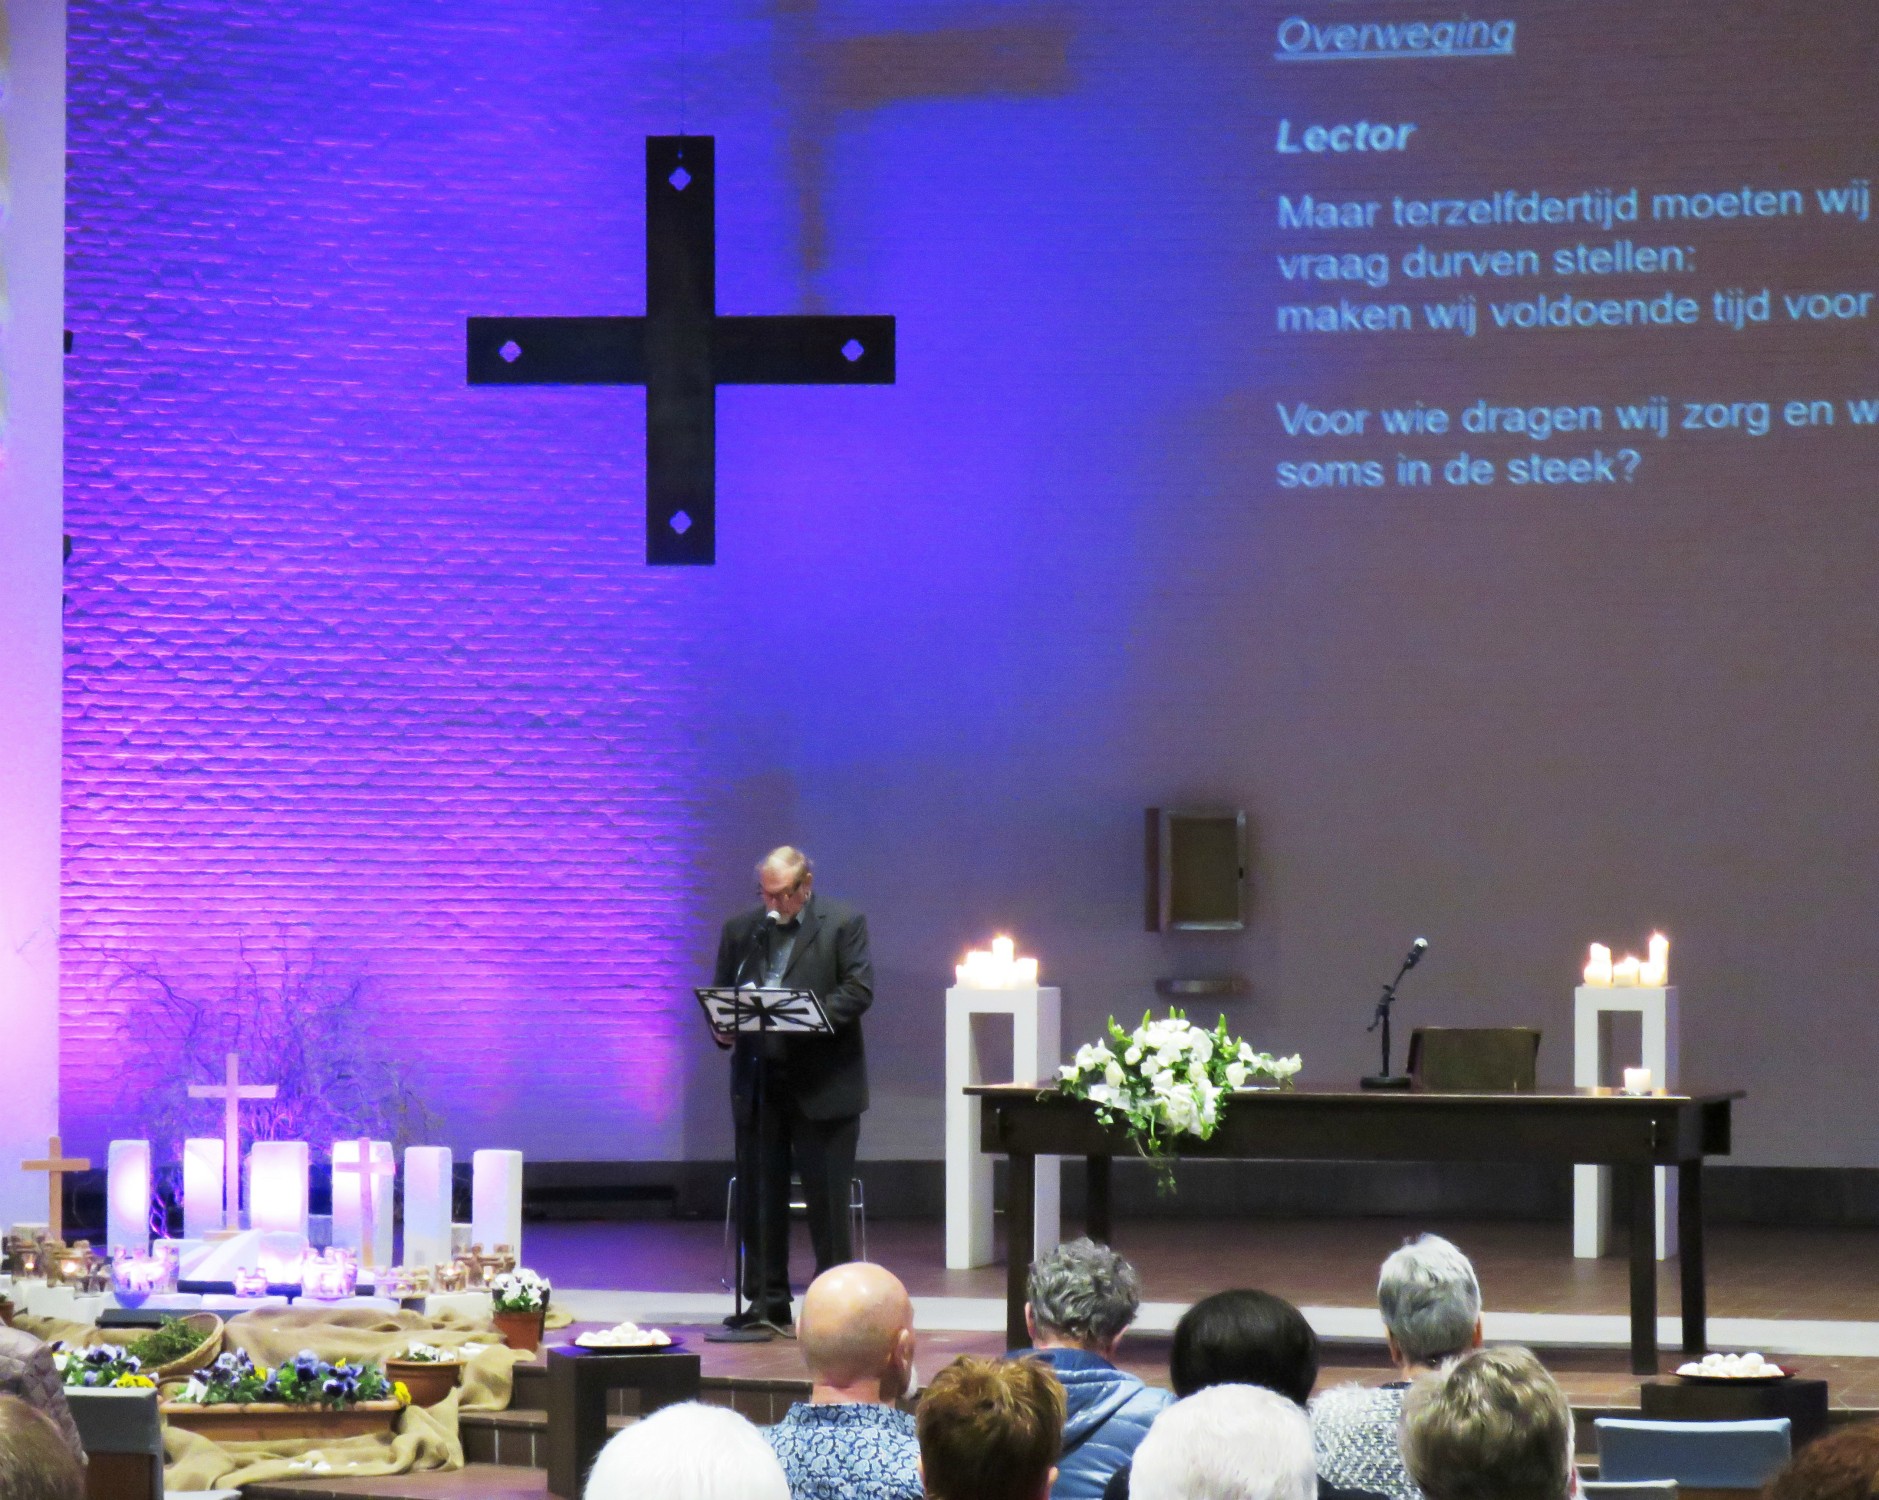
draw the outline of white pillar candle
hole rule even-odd
[[[1623,1091],[1628,1094],[1647,1094],[1653,1091],[1653,1071],[1647,1067],[1628,1067],[1623,1070]]]
[[[199,1241],[223,1227],[224,1143],[220,1138],[190,1138],[184,1141],[183,1158],[184,1239]]]
[[[393,1225],[393,1183],[390,1175],[371,1176],[373,1241],[371,1256],[363,1255],[363,1199],[360,1172],[335,1170],[332,1177],[333,1245],[360,1252],[360,1264],[381,1267],[392,1265]],[[336,1168],[345,1163],[356,1167],[359,1160],[359,1141],[352,1140],[333,1143],[331,1159]],[[372,1141],[371,1162],[376,1165],[392,1166],[396,1161],[390,1142]]]
[[[151,1186],[150,1142],[139,1140],[115,1140],[109,1143],[107,1173],[107,1245],[111,1253],[126,1251],[142,1255],[148,1251]]]
[[[1668,940],[1662,933],[1654,933],[1649,940],[1647,958],[1640,971],[1640,983],[1646,986],[1660,988],[1668,985]]]
[[[249,1217],[251,1229],[298,1236],[304,1245],[308,1228],[308,1178],[309,1148],[306,1142],[263,1141],[255,1143],[249,1156]]]
[[[1614,965],[1613,982],[1616,986],[1627,987],[1635,987],[1640,983],[1641,961],[1634,956],[1627,955]]]
[[[1606,945],[1595,943],[1590,946],[1589,960],[1584,971],[1584,981],[1587,986],[1608,987],[1613,983],[1613,967],[1611,951]]]
[[[452,1151],[447,1147],[408,1147],[404,1156],[404,1242],[402,1263],[407,1266],[428,1266],[451,1261]]]
[[[472,1215],[472,1239],[487,1252],[499,1245],[508,1245],[521,1258],[523,1154],[519,1151],[497,1150],[478,1150],[473,1153]]]

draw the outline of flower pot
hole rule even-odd
[[[177,1428],[197,1432],[217,1442],[246,1441],[277,1441],[301,1438],[333,1440],[389,1431],[395,1426],[402,1405],[395,1400],[361,1402],[343,1409],[273,1403],[200,1405],[186,1402],[163,1402],[158,1409],[166,1421]]]
[[[442,1401],[459,1385],[463,1366],[461,1361],[428,1361],[397,1359],[387,1359],[383,1365],[387,1380],[404,1383],[414,1406],[429,1407]]]
[[[545,1307],[531,1310],[497,1310],[492,1313],[493,1325],[511,1348],[527,1352],[537,1351],[540,1347],[545,1319]]]

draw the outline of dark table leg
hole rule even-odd
[[[1630,1301],[1632,1373],[1655,1375],[1658,1371],[1657,1328],[1657,1302],[1654,1170],[1650,1165],[1632,1162],[1619,1166],[1615,1172],[1624,1188],[1630,1209]]]
[[[700,1384],[700,1358],[694,1354],[655,1354],[630,1357],[588,1356],[553,1347],[547,1354],[548,1382],[547,1480],[549,1493],[570,1500],[580,1495],[589,1469],[607,1440],[607,1393],[614,1388],[637,1387],[641,1415],[697,1396]]]
[[[1093,1155],[1086,1158],[1086,1195],[1085,1232],[1088,1238],[1100,1244],[1110,1243],[1112,1231],[1111,1158],[1107,1155]]]
[[[1025,1320],[1029,1263],[1035,1246],[1035,1157],[1028,1153],[1013,1152],[1009,1155],[1006,1182],[1007,1345],[1011,1349],[1026,1348],[1030,1342]]]
[[[1681,1276],[1682,1347],[1686,1353],[1699,1356],[1707,1351],[1706,1304],[1706,1275],[1703,1240],[1702,1161],[1692,1160],[1679,1165],[1679,1249]]]

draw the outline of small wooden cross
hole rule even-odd
[[[367,1138],[360,1138],[356,1143],[358,1162],[340,1162],[336,1151],[332,1169],[335,1176],[341,1173],[357,1174],[359,1178],[361,1243],[359,1265],[366,1269],[375,1269],[375,1252],[376,1210],[374,1184],[376,1178],[396,1176],[396,1162],[375,1160],[372,1151],[372,1142]]]
[[[232,1052],[226,1055],[225,1083],[218,1085],[189,1085],[188,1094],[191,1098],[224,1100],[225,1126],[225,1142],[224,1155],[225,1181],[224,1225],[227,1232],[238,1232],[240,1228],[239,1104],[243,1100],[273,1099],[277,1096],[277,1085],[241,1084],[239,1080],[239,1055]]]
[[[89,1159],[62,1157],[61,1137],[54,1135],[49,1138],[47,1159],[23,1161],[20,1168],[27,1171],[44,1171],[48,1173],[48,1229],[51,1241],[63,1243],[63,1226],[62,1207],[63,1181],[65,1173],[89,1170],[91,1163]]]

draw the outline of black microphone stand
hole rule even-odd
[[[757,1280],[760,1296],[768,1294],[767,1272],[770,1228],[765,1201],[766,1144],[765,1088],[768,1065],[764,1043],[772,1028],[768,1012],[757,1008],[758,1032],[739,1032],[737,1046],[749,1035],[756,1054],[753,1081],[753,1118],[746,1155],[756,1159],[739,1161],[734,1204],[737,1246],[734,1261],[734,1325],[710,1330],[704,1336],[706,1341],[722,1343],[769,1342],[779,1330],[762,1316],[764,1308],[751,1307],[752,1320],[746,1321],[744,1290],[750,1250],[744,1231],[747,1191],[755,1205]],[[759,964],[766,956],[772,932],[767,916],[755,933],[751,947],[737,973],[737,983],[741,986],[755,959]],[[759,966],[756,977],[760,986],[764,976]],[[738,1021],[745,1019],[740,1008]]]
[[[1408,1090],[1413,1082],[1408,1074],[1394,1074],[1391,1070],[1391,1013],[1398,985],[1409,970],[1415,966],[1428,947],[1426,940],[1420,938],[1415,941],[1394,978],[1384,986],[1372,1021],[1367,1031],[1381,1030],[1381,1069],[1378,1074],[1361,1077],[1360,1084],[1363,1089],[1390,1090]]]

